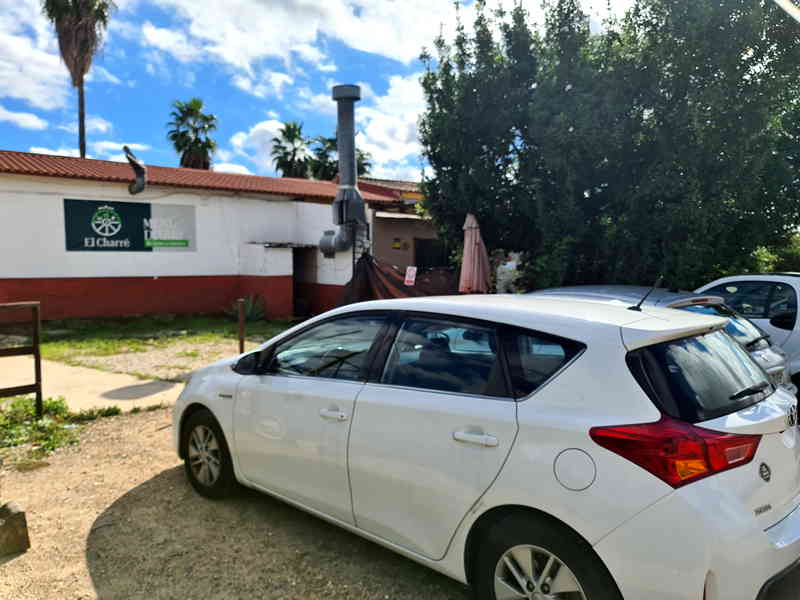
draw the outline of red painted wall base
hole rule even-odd
[[[33,300],[42,301],[42,319],[118,317],[170,313],[188,314],[193,313],[218,313],[228,308],[236,298],[258,293],[265,299],[267,318],[287,318],[293,315],[293,276],[233,276],[133,277],[10,279],[0,279],[0,303]]]

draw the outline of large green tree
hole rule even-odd
[[[209,136],[217,128],[217,117],[212,114],[205,114],[203,101],[199,98],[193,98],[187,102],[177,100],[173,102],[172,120],[166,125],[169,129],[167,136],[180,156],[180,167],[209,170],[211,166],[212,155],[216,149],[216,142]]]
[[[454,40],[438,39],[434,55],[422,54],[428,66],[422,81],[428,105],[420,126],[422,146],[434,174],[426,180],[426,207],[446,238],[457,242],[466,213],[477,215],[487,246],[525,252],[525,273],[530,287],[593,282],[650,283],[663,273],[670,285],[690,287],[723,272],[751,268],[756,248],[781,244],[800,222],[800,201],[796,149],[800,125],[796,93],[800,90],[800,38],[798,26],[768,0],[636,0],[628,13],[593,35],[577,0],[560,0],[549,3],[542,32],[532,27],[523,8],[491,14],[480,3],[472,33],[460,26]]]
[[[103,35],[107,28],[110,15],[115,8],[113,0],[42,0],[42,11],[54,26],[58,40],[60,55],[70,74],[72,84],[78,91],[78,124],[80,156],[85,159],[86,151],[85,118],[85,99],[84,80],[91,67],[93,58],[102,45]]]

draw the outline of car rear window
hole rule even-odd
[[[765,372],[735,340],[725,332],[717,332],[665,342],[629,352],[627,359],[628,364],[637,380],[660,410],[670,416],[692,423],[702,422],[729,414],[760,402],[775,390]]]
[[[765,335],[760,329],[747,319],[739,315],[731,309],[723,305],[717,304],[697,304],[680,307],[681,310],[703,314],[719,316],[728,318],[729,322],[725,327],[725,331],[740,343],[745,346],[759,340],[764,339]]]

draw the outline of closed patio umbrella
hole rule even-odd
[[[459,293],[488,293],[490,286],[490,267],[488,254],[480,233],[478,222],[474,215],[468,214],[463,227],[464,233],[464,250],[459,283]]]

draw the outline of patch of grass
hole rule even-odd
[[[81,411],[76,413],[70,412],[63,398],[48,398],[43,401],[43,417],[39,420],[35,420],[35,400],[31,397],[17,397],[0,407],[0,449],[28,445],[30,449],[22,461],[37,462],[58,448],[77,443],[78,439],[77,430],[80,424],[102,417],[118,415],[121,411],[116,407],[111,407]]]
[[[160,404],[156,404],[147,406],[143,411],[150,412],[162,409],[167,408],[168,405],[161,403]]]
[[[186,358],[198,358],[200,354],[198,350],[194,350],[190,351],[185,351],[176,353],[176,356]]]
[[[138,414],[143,411],[141,407],[134,407],[128,412],[131,414]]]
[[[93,421],[102,417],[108,417],[120,415],[122,411],[119,407],[113,406],[91,409],[85,409],[78,412],[69,414],[68,418],[71,423],[83,423]]]
[[[238,337],[238,325],[224,316],[159,315],[145,317],[93,320],[48,321],[43,328],[42,355],[45,359],[71,363],[77,357],[90,355],[101,356],[131,352],[140,352],[165,347],[178,342],[201,343],[219,341],[235,342]],[[253,342],[260,343],[292,326],[290,321],[262,321],[247,323],[247,340]],[[196,358],[195,352],[185,352],[186,358]]]

